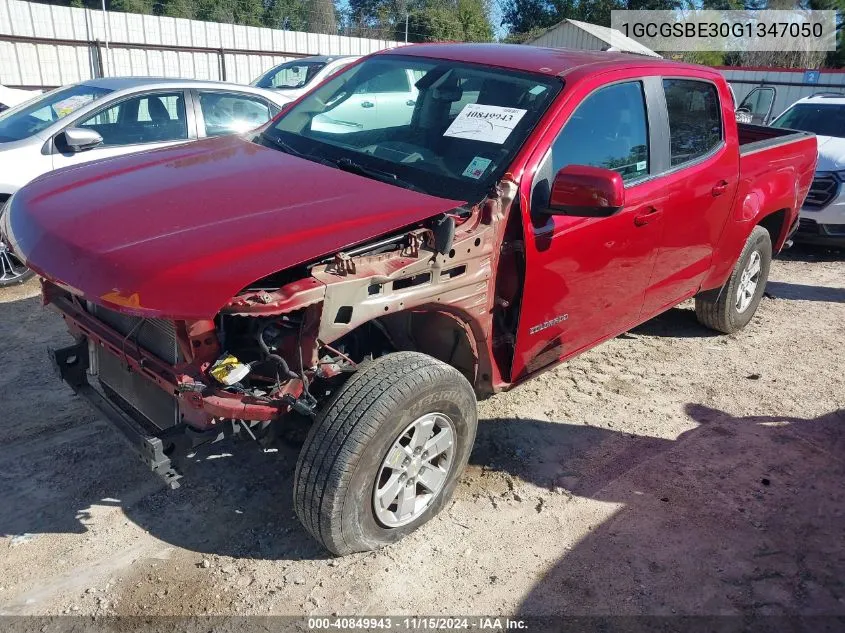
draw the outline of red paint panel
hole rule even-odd
[[[717,82],[724,128],[724,146],[713,155],[696,164],[682,167],[676,172],[658,178],[665,195],[664,209],[665,225],[650,282],[646,294],[641,319],[644,320],[682,301],[697,292],[712,264],[713,253],[733,208],[739,175],[739,159],[737,131],[731,97],[725,82]]]
[[[236,292],[264,276],[403,227],[451,209],[462,203],[413,192],[292,156],[236,137],[227,137],[65,169],[31,183],[17,194],[10,225],[18,248],[34,271],[89,298],[139,315],[189,319],[212,318]]]
[[[780,210],[786,210],[786,216],[780,236],[772,245],[776,252],[781,249],[786,238],[786,231],[795,221],[813,178],[817,159],[817,145],[815,137],[810,137],[740,156],[740,177],[732,213],[724,228],[716,250],[711,268],[702,284],[702,290],[720,287],[727,279],[747,239],[752,227],[759,223],[764,217]]]

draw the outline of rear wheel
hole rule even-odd
[[[772,247],[769,232],[764,228],[758,225],[752,231],[728,281],[721,288],[704,292],[695,297],[696,316],[702,324],[712,329],[726,333],[736,332],[748,324],[759,306],[768,278],[772,256]]]
[[[467,379],[454,368],[426,355],[413,352],[401,352],[385,356],[362,368],[342,387],[311,428],[298,461],[294,484],[295,510],[306,529],[329,550],[338,555],[375,549],[399,540],[435,516],[449,500],[468,459],[474,440],[477,422],[475,395]]]

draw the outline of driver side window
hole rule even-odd
[[[642,83],[634,81],[612,85],[598,90],[585,99],[564,126],[552,147],[553,175],[566,165],[586,165],[615,170],[621,174],[625,183],[649,174],[648,133],[645,99]]]
[[[647,117],[643,84],[637,80],[604,87],[593,93],[583,101],[563,127],[537,171],[532,189],[531,204],[532,210],[538,212],[549,207],[552,181],[560,169],[569,165],[585,165],[615,170],[620,173],[626,183],[639,179],[649,173],[649,153]]]

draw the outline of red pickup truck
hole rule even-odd
[[[291,425],[311,425],[295,470],[295,509],[306,529],[335,554],[367,550],[395,541],[435,516],[448,500],[471,451],[476,429],[476,398],[509,388],[694,296],[700,322],[724,333],[746,326],[760,303],[772,256],[789,237],[814,173],[817,143],[811,134],[736,124],[728,85],[716,70],[612,53],[561,51],[517,45],[416,45],[372,55],[331,77],[257,132],[99,162],[41,177],[11,198],[1,223],[4,236],[21,260],[43,277],[44,302],[59,311],[78,342],[52,353],[61,377],[122,430],[153,469],[175,485],[182,456],[230,433],[267,443]]]

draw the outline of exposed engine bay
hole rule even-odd
[[[274,424],[283,420],[309,424],[330,396],[364,364],[393,351],[421,351],[460,370],[480,394],[490,393],[509,379],[507,372],[513,352],[524,263],[520,223],[506,221],[517,186],[506,180],[483,203],[471,209],[458,209],[406,230],[257,281],[232,298],[211,321],[170,321],[171,327],[151,328],[148,320],[101,308],[93,311],[76,296],[45,281],[45,300],[59,309],[71,329],[89,348],[88,376],[108,369],[112,374],[99,376],[105,395],[136,420],[152,438],[163,438],[178,426],[190,430],[193,446],[234,433],[255,440],[270,440],[287,425]],[[168,406],[141,407],[158,398],[174,404],[175,414],[157,414]],[[65,367],[62,375],[71,386],[87,384],[84,377],[70,375]],[[68,348],[63,358],[76,360],[81,351]],[[136,376],[133,383],[125,381],[125,372]],[[174,348],[172,357],[157,350]]]
[[[476,332],[493,307],[500,324],[516,327],[511,315],[518,286],[506,282],[501,289],[509,295],[491,304],[489,283],[497,253],[492,252],[497,240],[493,230],[499,223],[483,222],[483,209],[458,209],[455,213],[442,215],[428,224],[351,249],[293,271],[261,280],[234,297],[216,319],[217,336],[224,355],[209,368],[208,374],[228,390],[271,401],[281,397],[292,412],[314,416],[322,400],[362,364],[392,351],[420,349],[459,368],[473,384],[490,379],[488,367],[480,375]],[[509,246],[506,260],[509,269],[517,266]],[[488,211],[500,206],[500,197],[485,203]],[[502,336],[503,341],[513,343],[513,333]],[[488,214],[488,220],[500,219]]]

